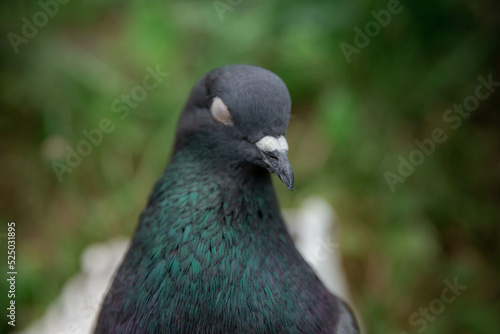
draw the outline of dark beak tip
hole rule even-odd
[[[293,171],[287,156],[287,152],[274,151],[276,152],[272,152],[274,159],[272,160],[266,159],[266,163],[267,163],[271,171],[276,175],[277,175],[284,185],[292,192],[294,188],[294,176]]]
[[[283,184],[290,190],[288,191],[293,191],[294,189],[294,176],[293,172],[290,167],[290,170],[287,170],[287,171],[280,175],[278,175]]]
[[[292,171],[290,171],[290,175],[289,173],[282,182],[286,185],[290,192],[294,190],[294,175]]]

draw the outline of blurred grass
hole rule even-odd
[[[2,166],[0,220],[17,222],[18,259],[17,304],[19,329],[43,314],[45,307],[59,294],[63,282],[79,269],[79,254],[86,245],[120,235],[131,235],[152,186],[165,166],[173,141],[177,119],[190,89],[199,76],[213,68],[232,63],[250,63],[270,69],[283,78],[292,94],[293,114],[288,134],[291,160],[296,174],[296,191],[290,192],[277,183],[277,189],[283,207],[296,206],[310,194],[325,196],[336,209],[342,222],[341,246],[355,304],[369,333],[415,332],[408,319],[410,315],[440,296],[444,280],[456,277],[469,288],[427,327],[426,333],[500,333],[499,237],[500,157],[498,91],[485,101],[454,132],[442,120],[442,113],[474,92],[479,74],[499,80],[498,4],[492,1],[402,2],[403,9],[348,65],[339,47],[340,42],[353,43],[355,25],[361,28],[372,19],[369,11],[386,9],[387,1],[369,1],[364,3],[315,1],[306,4],[296,1],[242,2],[220,20],[211,2],[186,2],[86,1],[60,5],[59,13],[15,54],[6,37],[1,43],[0,162]],[[392,193],[383,176],[385,170],[396,172],[399,154],[406,157],[415,149],[414,140],[428,138],[434,128],[442,126],[449,138]],[[82,130],[97,128],[102,118],[110,118],[116,127],[60,184],[50,164],[65,157],[64,145],[74,146],[83,139]],[[112,102],[142,82],[147,66],[157,67],[171,74],[122,121],[111,110]],[[3,6],[0,25],[5,36],[11,31],[20,34],[23,16],[30,18],[41,7],[35,2],[20,1]],[[1,330],[10,330],[4,321]],[[4,279],[0,289],[7,291]]]

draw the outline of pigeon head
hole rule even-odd
[[[174,154],[196,138],[210,148],[208,153],[215,159],[221,159],[228,167],[245,164],[252,164],[265,168],[278,176],[288,189],[293,190],[294,184],[294,178],[292,169],[288,159],[288,146],[285,136],[290,116],[291,102],[290,95],[284,82],[275,74],[263,68],[247,65],[231,65],[215,69],[201,77],[193,88],[179,122]]]

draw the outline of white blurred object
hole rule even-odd
[[[100,305],[110,285],[113,275],[118,268],[128,247],[129,240],[124,238],[112,239],[105,244],[94,244],[87,247],[82,254],[81,260],[82,266],[81,272],[68,280],[62,290],[62,294],[48,309],[43,318],[35,322],[20,333],[27,334],[85,334],[92,333]],[[341,262],[338,246],[336,242],[339,227],[336,223],[336,216],[332,207],[324,199],[317,197],[312,197],[305,200],[302,206],[297,209],[288,209],[283,212],[287,226],[300,253],[313,268],[321,280],[329,290],[345,300],[350,301],[345,277]]]
[[[293,238],[297,248],[305,260],[309,263],[325,286],[333,293],[346,301],[350,301],[348,289],[339,251],[339,246],[338,242],[340,229],[334,209],[323,199],[319,197],[310,197],[304,201],[300,208],[286,210],[284,214],[288,229]]]
[[[87,247],[82,254],[81,258],[82,268],[81,272],[68,280],[63,287],[61,296],[49,307],[45,315],[20,333],[27,334],[86,334],[92,332],[101,301],[107,292],[109,281],[121,262],[128,247],[128,239],[119,238],[111,240],[105,244],[94,244]]]

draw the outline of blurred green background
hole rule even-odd
[[[264,1],[173,1],[92,1],[63,3],[34,36],[13,47],[11,32],[22,38],[23,16],[33,23],[33,16],[44,8],[36,1],[18,1],[2,5],[0,26],[3,36],[1,44],[0,151],[0,209],[2,254],[6,254],[6,222],[17,222],[17,330],[39,317],[60,292],[62,284],[79,270],[79,255],[87,245],[119,235],[131,235],[153,184],[165,167],[172,146],[177,119],[193,83],[207,71],[226,64],[247,63],[264,67],[278,74],[288,85],[293,101],[292,118],[288,133],[290,158],[295,171],[296,190],[290,193],[279,183],[275,184],[283,207],[297,207],[308,195],[321,195],[333,205],[342,221],[341,250],[354,302],[368,333],[417,333],[422,327],[410,322],[410,316],[440,297],[445,280],[456,280],[468,288],[429,323],[424,333],[500,333],[500,248],[498,244],[500,209],[500,115],[498,111],[500,92],[495,91],[455,130],[442,118],[446,110],[474,95],[479,76],[499,81],[499,4],[495,1],[402,1],[386,26],[370,32],[369,42],[346,59],[340,46],[342,42],[355,46],[356,26],[363,31],[374,18],[372,11],[388,10],[387,1]],[[103,118],[109,118],[116,127],[59,183],[52,162],[64,162],[67,144],[74,149],[85,138],[81,131],[96,129]],[[414,172],[392,191],[383,173],[398,173],[399,155],[407,159],[417,147],[414,141],[430,138],[435,128],[442,128],[447,136]],[[112,110],[112,102],[141,84],[149,66],[170,73],[167,78],[121,120]],[[4,279],[0,280],[3,310],[7,287]],[[0,332],[11,330],[2,318]]]

